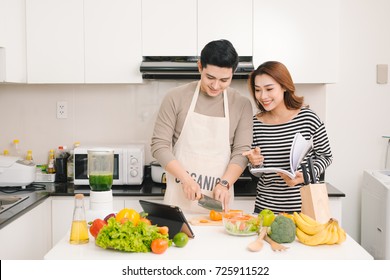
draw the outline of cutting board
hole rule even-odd
[[[200,217],[195,217],[189,220],[189,222],[191,225],[198,226],[221,226],[222,224],[222,220],[220,221],[215,221],[211,220],[208,216],[198,216]]]

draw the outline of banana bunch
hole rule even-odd
[[[326,223],[320,223],[305,214],[301,213],[294,212],[294,220],[296,224],[296,235],[299,241],[305,245],[314,246],[324,244],[340,244],[346,240],[346,234],[344,230],[340,227],[337,220],[332,218]]]

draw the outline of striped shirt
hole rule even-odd
[[[300,111],[293,119],[286,123],[282,124],[265,124],[258,120],[255,115],[253,119],[253,141],[252,148],[259,146],[264,157],[263,167],[278,167],[283,169],[290,170],[290,162],[289,158],[291,145],[296,133],[300,132],[305,139],[313,138],[313,148],[302,162],[306,163],[308,157],[312,157],[315,171],[318,180],[319,177],[331,163],[333,158],[324,123],[320,119],[311,109],[302,107]],[[263,209],[270,209],[276,213],[283,212],[300,212],[301,208],[301,199],[299,190],[302,184],[289,188],[282,178],[275,173],[263,173],[257,184],[257,194],[255,204],[255,212],[259,212]]]

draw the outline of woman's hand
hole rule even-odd
[[[303,176],[302,172],[298,171],[296,171],[295,175],[297,176],[293,179],[292,179],[288,176],[283,173],[277,173],[286,183],[289,187],[291,187],[295,186],[304,182]]]
[[[213,195],[215,199],[221,201],[223,208],[225,212],[229,211],[229,204],[231,196],[230,191],[225,187],[219,184],[217,184],[214,188]]]
[[[242,155],[247,157],[250,162],[254,167],[256,166],[260,166],[262,165],[264,160],[264,156],[262,155],[259,147],[254,148],[256,149],[252,149],[243,153]]]

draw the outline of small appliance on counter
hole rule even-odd
[[[129,144],[127,145],[105,145],[103,146],[114,151],[114,162],[113,185],[139,185],[143,184],[144,174],[145,157],[144,144]],[[74,149],[74,185],[89,185],[88,172],[88,150],[91,149],[101,147],[96,145],[91,145],[87,146],[80,146]]]
[[[87,150],[88,156],[88,164],[87,168],[88,172],[88,177],[90,188],[90,212],[96,216],[113,212],[113,197],[111,188],[113,183],[114,159],[114,150],[105,148],[95,148]]]
[[[4,156],[0,155],[0,187],[12,187],[19,186],[24,187],[30,185],[35,179],[36,166],[33,161],[25,160],[21,160],[20,158],[11,156]]]

